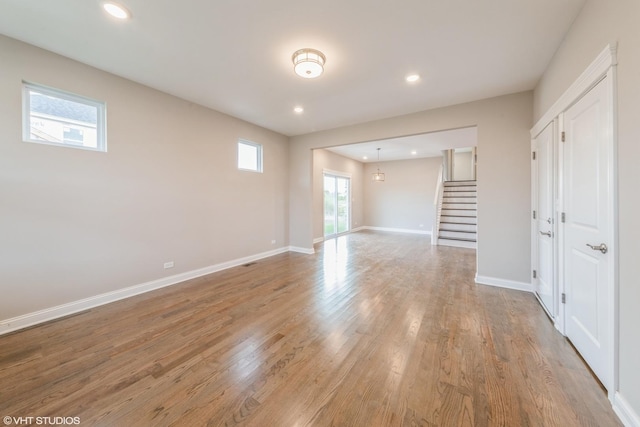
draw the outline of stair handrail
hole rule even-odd
[[[437,245],[439,234],[441,215],[442,201],[443,197],[444,179],[444,169],[441,163],[438,175],[434,200],[434,213],[435,223],[432,229],[431,240],[432,245]]]

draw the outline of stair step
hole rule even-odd
[[[445,193],[449,191],[453,192],[456,191],[473,191],[475,194],[478,190],[475,185],[459,185],[461,186],[449,187],[444,187],[444,189]]]
[[[477,203],[471,203],[455,202],[451,203],[443,202],[442,205],[442,209],[452,209],[473,210],[477,210]]]
[[[440,219],[441,223],[446,223],[469,224],[477,224],[477,220],[476,216],[463,216],[447,215],[441,214]]]
[[[439,237],[444,238],[461,240],[468,241],[476,241],[476,232],[454,231],[449,231],[441,230],[439,233]]]
[[[445,209],[444,207],[441,211],[441,216],[452,216],[471,217],[475,219],[477,215],[477,210],[475,209]]]
[[[450,191],[448,190],[443,192],[443,197],[473,197],[477,197],[477,192],[475,191]]]
[[[446,187],[450,187],[469,186],[476,186],[476,181],[469,180],[471,181],[446,181],[442,184]]]
[[[476,203],[477,201],[476,197],[443,197],[443,203]]]
[[[451,239],[438,239],[438,245],[456,247],[475,249],[476,249],[477,243],[468,241]]]
[[[477,224],[462,223],[458,223],[442,222],[441,220],[440,227],[440,231],[455,231],[470,232],[477,233]]]

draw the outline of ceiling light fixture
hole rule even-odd
[[[292,61],[294,65],[294,69],[295,73],[304,78],[315,78],[321,75],[324,69],[324,66],[326,59],[323,53],[314,49],[305,48],[297,51],[292,55]]]
[[[411,153],[412,155],[416,155],[417,153],[416,149],[415,151],[414,149]]]
[[[374,182],[381,182],[385,181],[385,174],[380,172],[379,167],[377,168],[377,172],[373,173],[373,174],[372,178]],[[378,164],[380,161],[380,152],[381,148],[377,148],[378,156]]]
[[[130,12],[123,6],[119,4],[111,2],[104,2],[103,5],[103,9],[109,14],[114,17],[118,19],[124,20],[130,18]]]
[[[300,114],[304,112],[304,108],[300,106],[296,106],[295,108],[294,106],[294,112],[298,114]]]
[[[412,83],[417,82],[420,78],[421,77],[417,74],[413,74],[408,76],[407,75],[406,80],[407,82]]]

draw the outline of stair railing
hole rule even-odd
[[[441,215],[443,194],[444,182],[444,172],[443,165],[440,165],[434,200],[434,215],[435,221],[434,225],[432,229],[431,237],[431,241],[432,245],[437,245],[439,235]]]

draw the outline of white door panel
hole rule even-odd
[[[609,254],[591,249],[588,245],[611,244],[611,222],[612,184],[610,180],[610,117],[611,113],[608,101],[607,85],[601,82],[565,112],[563,119],[566,141],[563,145],[564,155],[564,209],[566,216],[564,227],[564,282],[566,297],[566,334],[602,382],[607,387],[611,384],[610,351],[613,341],[610,322],[611,288]]]
[[[534,282],[537,295],[551,317],[556,317],[555,297],[557,293],[555,289],[554,239],[555,235],[554,228],[554,169],[553,165],[554,139],[554,127],[552,123],[536,138],[535,143],[536,157],[532,165],[535,170],[536,183],[535,198],[534,204],[537,210],[534,229],[535,247],[537,263],[537,277]]]

